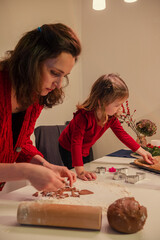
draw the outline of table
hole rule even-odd
[[[95,194],[85,198],[81,201],[85,201],[90,205],[97,205],[101,204],[103,208],[103,215],[101,231],[82,230],[61,228],[45,227],[23,226],[18,225],[16,218],[17,208],[20,201],[31,201],[35,199],[32,195],[36,190],[31,186],[24,187],[12,192],[5,194],[0,197],[0,240],[40,240],[54,240],[52,239],[61,240],[69,239],[80,240],[84,239],[103,240],[160,240],[160,228],[159,223],[160,209],[159,205],[160,199],[160,175],[152,173],[146,172],[146,179],[143,180],[134,184],[125,183],[123,180],[117,181],[112,179],[113,173],[106,172],[103,176],[99,174],[97,180],[93,182],[86,182],[79,180],[75,183],[81,188],[85,187],[88,189],[94,189]],[[142,205],[147,206],[148,216],[144,229],[134,234],[121,234],[112,230],[108,224],[105,207],[112,203],[115,200],[123,196],[127,196],[128,195],[134,196]],[[130,173],[134,173],[137,171],[145,172],[145,170],[140,170],[129,164],[134,160],[131,158],[122,158],[109,156],[105,156],[85,165],[86,169],[93,171],[99,166],[103,166],[107,169],[114,166],[116,168],[127,167]],[[74,199],[74,203],[81,204],[80,200]],[[99,190],[101,194],[97,194]],[[69,199],[65,201],[69,201]]]

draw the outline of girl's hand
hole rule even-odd
[[[97,177],[95,173],[87,171],[85,171],[83,166],[75,166],[75,168],[77,175],[78,178],[81,179],[85,181],[91,181],[96,179]]]
[[[86,181],[91,181],[96,179],[97,177],[95,173],[87,171],[84,171],[77,175],[78,178],[83,180]]]
[[[142,156],[145,161],[149,164],[154,164],[152,154],[151,156],[151,152],[150,154],[147,150],[146,152],[141,146],[136,152],[138,154]]]

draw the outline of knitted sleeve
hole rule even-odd
[[[82,113],[84,112],[79,112],[74,118],[73,130],[71,138],[71,149],[72,161],[72,165],[73,167],[78,166],[83,166],[82,148],[84,136],[86,129],[87,124],[87,120],[85,114]]]
[[[123,143],[134,152],[137,151],[140,146],[128,133],[124,130],[119,121],[116,117],[111,124],[110,128],[111,128],[114,133],[119,139],[122,143]]]
[[[16,162],[30,162],[32,158],[36,155],[39,155],[43,157],[42,153],[39,152],[35,146],[33,146],[33,142],[31,141],[30,137],[32,134],[33,133],[36,121],[40,114],[43,108],[43,106],[38,105],[40,104],[35,104],[31,109],[29,116],[29,122],[25,124],[27,124],[28,125],[26,131],[23,136],[24,140],[23,141],[22,149],[18,157]],[[28,117],[27,119],[26,121],[28,121]]]

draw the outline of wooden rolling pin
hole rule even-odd
[[[48,226],[63,227],[76,228],[89,229],[100,230],[101,226],[102,214],[102,207],[90,206],[72,205],[54,204],[38,202],[23,202],[18,206],[17,215],[17,219],[18,223],[28,225],[37,225]]]

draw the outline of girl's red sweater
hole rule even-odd
[[[102,127],[98,125],[93,111],[80,110],[75,113],[73,118],[67,127],[64,129],[59,138],[59,142],[62,147],[67,150],[71,152],[72,158],[72,166],[83,166],[83,160],[82,156],[87,156],[89,155],[89,151],[92,146],[104,133],[109,127],[119,139],[122,143],[123,143],[133,151],[135,152],[140,146],[128,133],[124,130],[119,121],[116,117],[112,117],[108,120],[104,126],[105,127]],[[106,146],[107,148],[107,144],[106,142]]]

